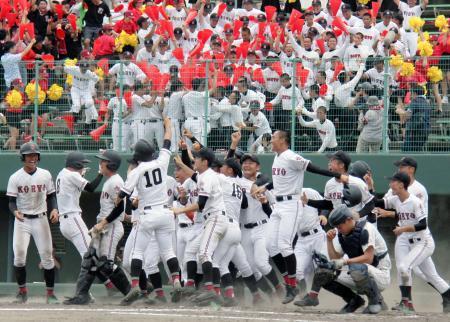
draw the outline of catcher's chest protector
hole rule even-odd
[[[347,254],[349,258],[357,257],[363,255],[364,253],[362,246],[368,243],[368,237],[369,239],[368,231],[364,229],[367,220],[359,220],[356,224],[354,229],[349,235],[345,236],[340,233],[338,235],[338,239],[341,246],[345,254]]]

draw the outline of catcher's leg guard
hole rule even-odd
[[[111,281],[121,293],[125,295],[128,294],[131,288],[131,285],[125,273],[121,267],[117,267],[109,277]]]
[[[341,297],[344,301],[348,303],[354,298],[358,295],[351,290],[351,289],[344,285],[336,281],[332,281],[322,286],[324,288],[330,292]]]
[[[365,294],[368,298],[369,304],[368,308],[369,312],[375,314],[381,312],[381,294],[375,281],[372,277],[369,276],[368,271],[367,265],[363,264],[349,264],[349,273],[355,283],[358,293]]]
[[[312,284],[311,290],[318,293],[323,286],[335,280],[337,275],[335,270],[324,268],[318,268],[315,272],[313,279]]]

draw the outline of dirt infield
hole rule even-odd
[[[115,321],[181,321],[185,322],[204,321],[281,321],[382,321],[450,321],[450,314],[442,315],[441,297],[430,287],[418,281],[416,290],[413,294],[417,313],[413,315],[405,315],[396,313],[392,311],[384,312],[378,315],[365,315],[358,313],[347,315],[336,314],[337,310],[344,305],[342,301],[326,291],[320,292],[320,306],[304,310],[292,305],[280,305],[278,299],[267,300],[263,306],[255,307],[248,305],[248,301],[242,301],[238,307],[226,308],[215,306],[204,308],[195,308],[186,303],[148,306],[139,301],[129,308],[118,305],[122,296],[107,297],[103,286],[97,285],[92,289],[96,302],[88,306],[45,305],[44,287],[41,283],[29,284],[30,295],[28,303],[24,305],[13,304],[15,289],[15,284],[0,284],[0,321],[88,321],[92,322]],[[72,294],[75,285],[69,284],[58,284],[55,290],[60,300]],[[395,304],[399,296],[399,292],[394,286],[382,293],[389,307]]]

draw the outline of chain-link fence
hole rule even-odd
[[[274,130],[285,130],[290,132],[292,148],[297,151],[322,152],[339,149],[351,152],[370,153],[395,151],[416,152],[450,152],[450,114],[447,108],[447,81],[450,77],[450,59],[431,57],[420,57],[415,61],[403,61],[401,57],[359,59],[332,57],[320,60],[294,60],[284,57],[262,60],[251,52],[231,52],[227,59],[219,53],[210,60],[186,60],[175,53],[168,59],[160,59],[154,66],[146,60],[111,61],[106,59],[95,61],[36,61],[19,63],[20,78],[4,79],[0,140],[2,151],[15,150],[24,142],[34,139],[43,150],[54,151],[80,150],[87,151],[109,148],[124,152],[131,151],[134,143],[142,137],[161,147],[164,130],[162,119],[166,116],[172,119],[174,143],[192,135],[205,145],[219,151],[229,148],[231,133],[241,131],[240,148],[245,151],[270,152],[270,137]]]

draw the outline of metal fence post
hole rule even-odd
[[[382,152],[387,153],[389,149],[388,144],[388,123],[390,103],[389,96],[389,80],[390,76],[389,71],[389,64],[390,58],[386,57],[384,60],[384,78],[383,99],[383,103],[384,107],[383,112],[382,135]]]
[[[122,152],[123,150],[122,144],[123,140],[122,129],[122,124],[123,116],[122,118],[123,110],[123,99],[124,95],[123,90],[123,64],[120,60],[119,81],[119,90],[120,94],[119,97],[119,117],[118,126],[119,136],[118,134],[119,140],[118,144],[119,148],[119,151]]]
[[[292,81],[292,98],[291,103],[292,101],[291,112],[291,129],[290,127],[291,135],[291,150],[295,151],[295,123],[296,107],[297,103],[296,88],[297,83],[296,80],[296,67],[297,61],[293,60]]]
[[[39,93],[39,61],[35,61],[35,75],[34,79],[35,81],[35,89],[34,106],[33,127],[33,133],[34,131],[33,137],[33,141],[37,143],[38,133],[38,119]]]
[[[206,148],[208,143],[207,141],[208,131],[208,125],[209,119],[208,114],[209,94],[209,72],[210,60],[206,61],[205,80],[205,93],[204,114],[204,136],[203,138],[204,144],[203,144]]]

